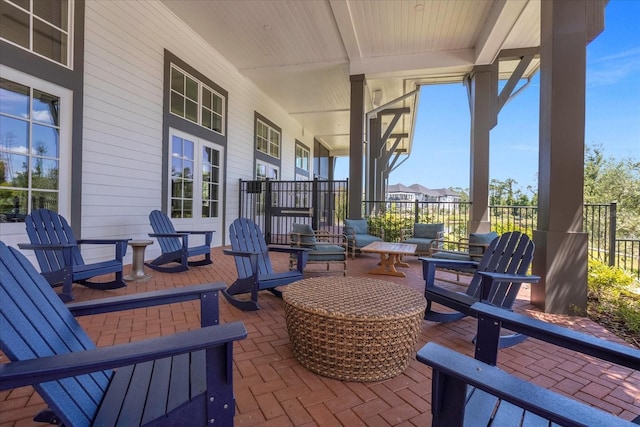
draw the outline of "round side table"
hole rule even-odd
[[[145,281],[151,279],[150,275],[145,274],[144,267],[144,258],[145,248],[149,245],[153,244],[153,240],[132,240],[127,243],[132,249],[132,262],[131,273],[123,278],[126,281]]]
[[[293,354],[302,366],[321,375],[345,381],[376,381],[393,377],[404,371],[413,356],[424,316],[427,301],[420,292],[395,283],[356,277],[307,278],[286,286],[283,292],[285,317]]]

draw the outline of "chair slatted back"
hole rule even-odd
[[[478,265],[478,271],[524,275],[527,273],[533,258],[535,246],[528,236],[516,231],[503,234],[490,243]],[[516,297],[519,286],[513,286],[511,282],[502,282],[494,285],[488,300],[493,304],[504,307],[511,307]],[[466,293],[477,298],[480,296],[481,275],[475,274],[472,279]]]
[[[65,218],[53,211],[46,209],[38,209],[31,212],[25,219],[25,223],[28,236],[32,244],[77,244],[72,230]],[[63,252],[59,250],[34,250],[36,258],[43,273],[47,273],[62,270],[65,266]],[[79,249],[76,245],[71,249],[72,257],[72,263],[75,265],[85,265]]]
[[[165,213],[158,210],[155,210],[150,213],[149,217],[150,223],[154,233],[177,233],[169,217]],[[178,237],[156,237],[160,245],[162,253],[170,253],[177,252],[182,250],[182,240]]]
[[[229,227],[229,232],[232,250],[258,252],[258,274],[268,274],[273,273],[273,268],[269,257],[267,245],[259,226],[252,221],[244,218],[237,218]],[[248,257],[235,256],[235,261],[239,279],[252,276],[254,272],[252,270],[250,260]]]
[[[13,361],[25,360],[82,350],[95,348],[94,344],[89,338],[76,320],[45,279],[38,273],[30,262],[18,251],[0,242],[0,333],[0,349]],[[66,426],[88,426],[93,419],[108,385],[112,372],[108,370],[39,384],[34,387],[49,406]]]

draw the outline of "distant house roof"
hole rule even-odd
[[[413,189],[402,184],[391,184],[393,185],[388,185],[387,190],[388,193],[401,193],[399,192],[408,193],[415,193],[420,192]]]
[[[460,194],[452,190],[447,188],[435,189],[430,189],[420,184],[413,184],[409,186],[405,186],[404,184],[399,183],[395,184],[388,185],[387,189],[387,193],[409,193],[427,195],[425,196],[440,198],[438,197],[456,196],[460,197]]]

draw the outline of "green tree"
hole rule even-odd
[[[619,237],[634,238],[640,237],[640,161],[629,157],[618,159],[611,157],[606,157],[601,144],[593,147],[587,147],[585,155],[585,168],[584,199],[585,203],[608,203],[614,201],[618,203],[617,217]]]
[[[518,188],[517,187],[518,182],[511,178],[503,181],[492,179],[489,186],[489,198],[491,206],[528,206],[532,204],[532,202],[527,195]]]

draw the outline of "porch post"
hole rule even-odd
[[[490,231],[489,212],[489,153],[490,131],[497,123],[497,60],[495,64],[475,67],[468,81],[469,103],[471,114],[470,157],[470,198],[472,202],[468,227],[469,232],[480,232],[485,233]]]
[[[365,110],[365,86],[366,82],[364,74],[350,75],[351,89],[350,116],[350,143],[349,166],[349,188],[348,217],[354,219],[360,219],[362,215],[363,169],[363,164],[364,160],[363,153],[364,126]]]
[[[583,232],[584,142],[585,120],[586,43],[588,39],[587,16],[588,0],[565,1],[559,0],[541,1],[541,41],[539,167],[538,188],[539,200],[538,229],[533,232],[536,249],[533,265],[533,273],[541,276],[543,280],[531,287],[531,302],[549,313],[585,315],[587,302],[587,234]]]

